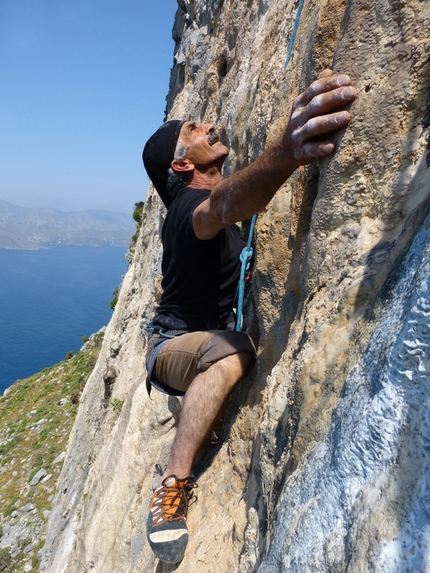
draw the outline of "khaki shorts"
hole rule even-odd
[[[249,370],[251,369],[255,360],[255,347],[250,337],[245,333],[233,331],[199,331],[183,334],[171,339],[162,347],[159,353],[152,372],[152,379],[178,392],[185,393],[191,383],[198,374],[205,371],[214,363],[228,356],[243,352],[249,352],[253,357]],[[149,351],[157,340],[155,334],[149,342]]]

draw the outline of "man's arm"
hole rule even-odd
[[[321,141],[321,137],[346,126],[351,121],[348,111],[338,111],[355,99],[355,91],[350,85],[350,78],[345,75],[333,75],[330,70],[326,70],[319,79],[312,83],[309,88],[295,99],[289,121],[283,136],[277,142],[266,149],[261,156],[246,167],[219,182],[213,189],[209,198],[198,206],[193,214],[193,227],[198,239],[206,240],[215,237],[221,229],[248,218],[264,209],[276,192],[297,167],[311,163],[314,158],[330,155],[335,150],[335,144],[328,138]]]

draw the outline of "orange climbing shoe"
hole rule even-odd
[[[190,477],[179,480],[174,474],[164,479],[161,486],[156,490],[150,503],[150,509],[147,521],[147,535],[148,541],[155,555],[162,561],[168,563],[177,563],[181,561],[184,555],[188,540],[188,530],[186,524],[186,518],[189,505],[197,500],[192,490],[197,486]]]

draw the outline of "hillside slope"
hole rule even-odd
[[[103,330],[89,338],[77,354],[26,379],[20,380],[7,389],[0,399],[0,572],[5,573],[35,572],[39,569],[40,551],[45,541],[47,520],[51,510],[56,485],[64,458],[68,439],[77,411],[79,396],[97,360],[103,337]]]
[[[216,123],[232,147],[227,170],[237,168],[261,152],[286,123],[294,96],[327,66],[350,75],[358,92],[350,127],[338,136],[336,155],[300,170],[283,186],[258,221],[256,235],[256,262],[245,321],[258,346],[258,363],[249,377],[235,390],[227,413],[223,439],[216,456],[199,475],[199,501],[189,511],[190,542],[183,562],[174,568],[156,562],[144,537],[154,464],[166,462],[181,402],[154,392],[149,400],[144,385],[144,344],[140,327],[152,314],[159,293],[160,253],[159,232],[165,210],[152,192],[145,205],[142,231],[96,366],[84,390],[53,505],[41,568],[46,573],[192,572],[197,573],[418,572],[430,570],[430,520],[428,424],[429,388],[429,231],[430,21],[429,1],[305,0],[290,63],[283,68],[299,4],[290,0],[181,0],[174,27],[176,48],[168,98],[168,117]],[[117,418],[104,406],[109,398],[125,402]]]

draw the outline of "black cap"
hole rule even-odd
[[[180,120],[172,120],[163,124],[147,142],[144,148],[142,156],[143,162],[148,175],[166,207],[169,208],[173,201],[173,197],[170,196],[166,188],[168,176],[168,171],[174,158],[174,155],[181,128],[185,122]]]

